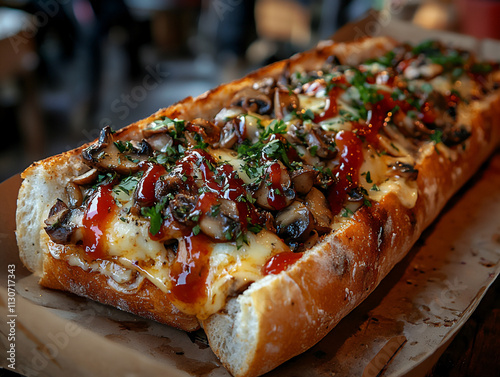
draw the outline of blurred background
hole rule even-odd
[[[106,124],[117,130],[189,95],[195,96],[221,83],[229,81],[261,66],[314,46],[318,41],[329,37],[342,25],[376,10],[386,10],[390,17],[407,20],[429,28],[455,30],[477,35],[499,38],[500,1],[491,0],[194,0],[0,0],[0,121],[4,143],[0,150],[0,182],[21,171],[33,161],[79,146],[96,138]],[[460,22],[463,11],[469,15],[466,22]],[[470,16],[477,13],[477,22]]]

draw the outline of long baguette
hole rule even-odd
[[[80,154],[88,145],[34,164],[23,173],[23,183],[18,197],[17,236],[21,258],[27,267],[40,276],[40,283],[46,287],[65,290],[189,331],[202,326],[207,334],[212,349],[230,372],[237,377],[261,375],[312,346],[328,333],[338,322],[370,294],[394,266],[401,260],[428,225],[433,221],[450,197],[467,181],[500,143],[500,121],[497,115],[500,102],[499,93],[494,93],[474,102],[460,114],[460,122],[471,126],[471,133],[463,150],[451,153],[430,143],[420,153],[414,169],[418,170],[416,204],[408,209],[396,194],[390,193],[371,206],[362,207],[338,229],[327,235],[286,271],[266,276],[227,302],[223,309],[207,318],[185,313],[177,308],[160,289],[147,281],[134,295],[111,288],[105,276],[58,259],[54,255],[54,247],[44,229],[44,221],[57,198],[68,198],[64,188],[72,178],[87,170]],[[196,98],[188,98],[116,133],[115,137],[121,140],[135,140],[152,121],[163,116],[188,120],[199,118],[212,119],[236,92],[264,78],[278,79],[284,70],[307,71],[317,69],[332,55],[344,64],[356,65],[369,58],[380,57],[397,44],[392,39],[380,37],[347,44],[330,44],[261,69],[240,80],[219,87]]]

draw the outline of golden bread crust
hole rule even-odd
[[[109,285],[106,276],[97,272],[88,272],[79,267],[68,265],[67,261],[55,258],[50,254],[45,256],[43,265],[44,273],[39,283],[48,288],[68,291],[83,297],[107,304],[125,311],[181,329],[188,331],[193,331],[199,328],[199,323],[196,317],[187,315],[178,310],[167,298],[165,294],[145,278],[139,289],[130,293],[124,293],[116,290]]]

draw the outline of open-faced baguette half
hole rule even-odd
[[[455,123],[461,126],[444,135],[450,138],[446,144],[439,139],[443,134],[439,125],[434,128],[423,127],[415,142],[404,142],[402,134],[388,129],[379,149],[372,146],[364,151],[362,167],[370,166],[375,170],[360,170],[355,180],[360,182],[360,192],[351,193],[353,205],[338,213],[326,232],[307,248],[302,241],[294,245],[302,256],[281,271],[254,276],[263,266],[253,267],[252,280],[235,283],[238,279],[231,275],[218,286],[216,273],[210,270],[210,291],[220,289],[222,294],[206,294],[213,302],[198,307],[190,303],[185,305],[170,293],[173,286],[163,286],[156,277],[146,276],[148,271],[123,262],[123,258],[81,259],[82,245],[69,239],[58,244],[46,231],[47,226],[57,231],[59,224],[45,222],[52,217],[57,199],[67,204],[71,199],[66,186],[89,171],[89,162],[81,155],[97,142],[34,164],[23,173],[23,183],[18,197],[17,236],[21,258],[28,268],[39,275],[41,284],[50,288],[66,290],[188,331],[203,326],[213,350],[230,372],[237,377],[260,375],[309,348],[327,334],[338,322],[371,293],[397,262],[401,260],[424,230],[435,218],[448,200],[472,175],[494,150],[500,140],[499,96],[495,86],[491,87],[492,78],[485,74],[484,90],[478,101],[455,103]],[[201,118],[212,121],[242,91],[269,80],[275,83],[295,72],[305,73],[319,70],[325,65],[356,66],[370,59],[382,58],[398,44],[390,38],[380,37],[343,44],[328,43],[319,48],[258,70],[242,79],[219,87],[196,98],[190,98],[114,133],[111,139],[119,142],[140,141],[153,122],[168,120],[171,128],[175,118],[189,123]],[[230,233],[227,239],[238,258],[236,265],[246,260],[242,253],[251,253],[253,241],[270,230],[259,230],[241,245]],[[327,123],[320,117],[317,122],[334,135],[348,131],[341,122]],[[151,241],[146,234],[135,233],[133,247],[148,250]],[[408,81],[423,76],[437,67],[424,68],[408,64],[416,73],[406,72]],[[164,257],[163,264],[176,263],[186,248],[176,246],[170,259]],[[395,164],[383,167],[384,173],[375,173],[386,153]],[[297,190],[296,199],[300,208],[307,206],[308,198]],[[308,145],[306,155],[316,162],[317,145]],[[371,62],[374,76],[383,76],[380,62]],[[364,143],[371,137],[363,127],[357,136]],[[348,92],[353,82],[339,81],[340,90]],[[331,178],[327,191],[341,179],[322,172]],[[401,110],[399,106],[384,113],[389,118]],[[377,94],[375,86],[384,82],[360,86],[374,89],[369,94]],[[419,89],[423,93],[436,91],[423,84]],[[279,90],[274,88],[275,104],[280,103]],[[305,122],[306,108],[296,107],[296,111],[303,110],[301,120]],[[288,245],[266,256],[271,259]],[[282,210],[274,208],[270,212],[278,217]],[[199,236],[195,225],[189,237]],[[403,154],[402,149],[411,150],[411,158]],[[211,230],[201,227],[206,239]],[[95,199],[95,188],[86,187],[92,194]],[[359,94],[351,101],[363,101]],[[270,244],[281,244],[279,237]],[[441,83],[433,77],[432,85]],[[283,110],[277,106],[272,114]],[[270,145],[276,138],[264,141]],[[129,271],[134,271],[134,278],[129,277]],[[214,245],[223,243],[219,237]],[[371,115],[376,111],[372,102]],[[344,151],[337,145],[339,155]],[[393,174],[385,179],[382,174]]]

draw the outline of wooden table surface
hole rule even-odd
[[[500,279],[497,279],[490,288],[477,309],[456,336],[450,345],[440,358],[427,377],[479,377],[500,376]]]

